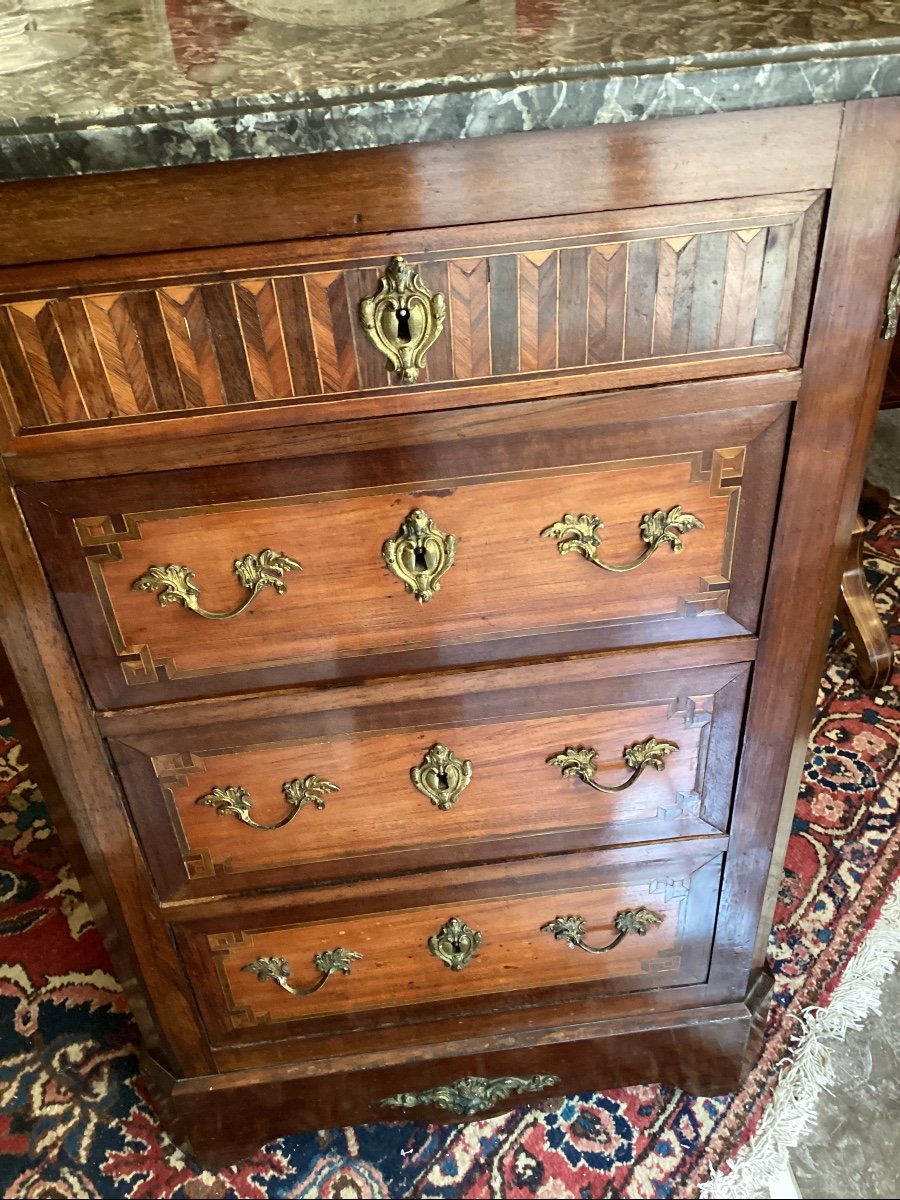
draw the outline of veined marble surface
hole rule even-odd
[[[764,0],[269,0],[20,0],[37,28],[34,34],[74,34],[75,56],[33,69],[2,74],[11,43],[0,38],[0,181],[242,158],[269,157],[704,113],[900,94],[900,1]]]

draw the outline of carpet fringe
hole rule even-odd
[[[879,1009],[882,986],[900,958],[900,879],[894,884],[878,919],[847,966],[826,1007],[811,1006],[797,1016],[800,1028],[791,1040],[797,1047],[791,1059],[783,1066],[772,1097],[751,1140],[699,1187],[702,1200],[746,1200],[750,1197],[769,1194],[769,1185],[788,1160],[788,1150],[796,1146],[814,1122],[819,1094],[834,1082],[833,1048],[843,1040],[849,1030],[860,1029],[870,1013]]]

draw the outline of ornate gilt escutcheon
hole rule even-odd
[[[352,962],[363,958],[362,954],[339,947],[315,955],[313,960],[316,970],[320,972],[320,978],[308,989],[298,989],[287,982],[292,972],[288,960],[280,956],[263,956],[244,966],[241,970],[255,974],[261,982],[272,982],[291,994],[297,996],[311,995],[323,987],[333,973],[340,972],[345,975],[350,975]]]
[[[401,1093],[384,1099],[379,1103],[383,1107],[406,1109],[427,1105],[464,1116],[476,1116],[513,1095],[544,1091],[559,1084],[561,1079],[554,1075],[536,1074],[530,1077],[506,1077],[492,1078],[471,1076],[462,1078],[452,1083],[416,1093],[411,1092]]]
[[[232,568],[238,580],[249,592],[233,609],[226,612],[209,612],[199,602],[200,588],[197,584],[193,570],[187,567],[175,564],[151,566],[145,574],[133,582],[132,589],[158,592],[158,603],[163,606],[176,603],[204,618],[222,620],[231,618],[241,613],[266,586],[272,586],[279,596],[287,592],[285,573],[292,570],[303,570],[300,563],[282,553],[263,548],[258,554],[249,554],[235,561]]]
[[[421,764],[410,769],[410,777],[417,790],[439,809],[445,811],[452,808],[472,779],[472,763],[468,760],[461,760],[448,748],[439,743],[432,746],[426,753]]]
[[[547,763],[561,768],[561,774],[565,777],[576,777],[597,791],[607,793],[621,792],[633,785],[647,767],[660,771],[665,770],[665,758],[679,748],[677,744],[651,737],[623,749],[623,757],[627,766],[632,772],[628,779],[618,785],[604,785],[594,779],[598,755],[596,750],[591,747],[567,747],[564,751],[546,758]]]
[[[472,929],[457,917],[452,917],[439,932],[428,939],[428,946],[431,953],[454,971],[462,970],[471,960],[481,945],[483,940],[481,932]]]
[[[585,918],[579,915],[560,916],[540,927],[541,931],[551,933],[556,940],[566,941],[569,947],[582,950],[592,954],[606,953],[614,949],[630,934],[645,935],[651,927],[661,924],[663,920],[663,915],[648,909],[638,908],[617,913],[614,922],[617,933],[614,939],[605,946],[593,947],[583,941],[587,926]]]
[[[885,307],[884,318],[881,334],[882,340],[889,340],[897,335],[898,329],[898,318],[900,318],[900,254],[894,260],[892,273],[889,283]]]
[[[392,256],[374,295],[361,301],[359,312],[362,327],[378,350],[385,356],[404,384],[416,383],[420,369],[424,366],[426,353],[441,333],[446,315],[445,299],[441,293],[431,293],[417,273],[402,256]]]
[[[288,824],[306,804],[313,804],[318,811],[325,808],[325,795],[338,792],[340,788],[335,784],[310,774],[304,780],[296,779],[283,783],[282,791],[288,806],[288,812],[279,822],[267,824],[254,821],[250,815],[252,802],[248,791],[241,786],[216,787],[196,800],[196,804],[214,807],[219,816],[233,815],[240,821],[253,828],[263,830],[277,830]]]
[[[661,547],[668,544],[675,554],[683,550],[681,535],[691,530],[704,528],[704,524],[698,517],[684,511],[679,504],[667,510],[659,510],[643,515],[640,526],[640,534],[646,548],[630,563],[616,564],[603,561],[599,555],[601,543],[600,531],[604,522],[596,515],[567,513],[558,521],[542,530],[540,536],[556,538],[560,555],[575,553],[604,570],[616,573],[623,573],[636,569]]]
[[[385,541],[382,548],[383,561],[392,573],[420,603],[427,603],[440,588],[440,580],[453,563],[457,545],[457,537],[441,532],[423,509],[415,509],[409,513],[394,536]]]

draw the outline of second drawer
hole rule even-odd
[[[158,730],[126,734],[110,740],[135,824],[162,898],[177,899],[527,855],[718,833],[726,828],[749,665],[740,663],[609,677],[609,660],[582,659],[484,672],[466,682],[454,677],[393,683],[231,705],[231,714],[250,710],[247,719]]]
[[[322,452],[273,462],[25,487],[20,498],[96,706],[114,708],[320,681],[437,670],[446,667],[755,633],[778,489],[793,380],[757,381],[500,407],[308,431]],[[703,403],[724,403],[719,411],[702,411]],[[687,404],[699,411],[671,412]]]

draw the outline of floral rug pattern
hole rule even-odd
[[[591,1198],[694,1196],[711,1168],[730,1157],[752,1131],[790,1045],[794,1013],[825,998],[875,915],[900,863],[900,669],[875,699],[858,688],[852,660],[837,629],[824,676],[769,949],[776,984],[762,1060],[737,1096],[694,1097],[670,1088],[646,1086],[552,1102],[461,1127],[436,1127],[413,1123],[336,1130],[281,1139],[233,1169],[215,1173],[201,1170],[171,1143],[160,1126],[136,1068],[136,1032],[76,882],[71,876],[12,727],[0,717],[0,1195],[40,1200],[72,1197],[197,1198],[314,1197],[321,1200],[416,1197]],[[868,538],[867,573],[896,649],[900,649],[900,502],[873,527]]]

